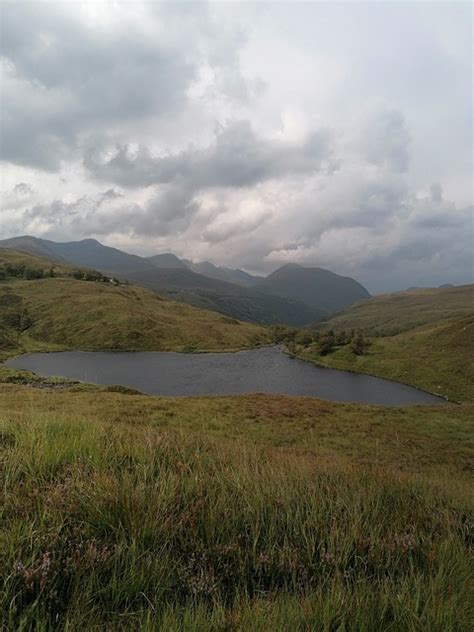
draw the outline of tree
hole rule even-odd
[[[350,344],[350,348],[352,352],[356,355],[363,355],[367,352],[369,345],[370,347],[370,342],[364,338],[362,332],[357,332],[352,339]]]
[[[318,353],[323,356],[331,353],[334,349],[335,340],[334,338],[334,334],[331,330],[319,339],[318,346]]]
[[[313,341],[313,337],[310,331],[306,330],[302,330],[297,333],[297,334],[295,338],[296,343],[305,347],[310,345]]]

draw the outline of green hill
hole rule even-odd
[[[78,349],[205,350],[225,350],[254,346],[268,341],[267,332],[258,326],[240,322],[217,313],[197,309],[160,296],[152,291],[130,285],[115,285],[106,280],[78,280],[71,277],[75,270],[63,265],[57,267],[57,277],[29,280],[10,276],[0,282],[0,329],[3,347],[29,349],[40,343]],[[0,266],[5,267],[14,260],[17,265],[27,263],[49,273],[50,261],[0,249]]]
[[[335,345],[332,352],[321,355],[319,345],[298,345],[294,350],[297,355],[326,366],[363,372],[403,382],[457,401],[474,401],[474,285],[456,287],[419,290],[375,297],[355,305],[317,325],[320,336],[331,330],[337,333],[354,330],[363,332],[371,343],[366,352],[358,355],[351,350],[350,345]]]
[[[323,356],[309,348],[300,350],[298,354],[302,357],[333,368],[348,369],[400,381],[430,392],[444,396],[455,401],[474,401],[474,314],[467,317],[426,325],[392,336],[372,338],[370,348],[362,355],[357,355],[351,352],[349,346],[336,347],[335,351]]]
[[[459,318],[474,313],[474,284],[454,287],[426,289],[421,289],[398,293],[377,296],[351,306],[347,309],[330,317],[327,321],[317,326],[326,329],[343,329],[356,328],[372,336],[394,335],[426,324],[439,322],[453,318]]]

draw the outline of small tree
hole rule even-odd
[[[313,337],[310,331],[306,330],[302,330],[297,333],[297,334],[295,338],[296,343],[305,347],[310,345],[313,341]]]
[[[347,335],[345,330],[342,330],[335,335],[335,344],[339,346],[343,346],[347,344],[348,344],[349,340],[348,335]]]
[[[357,332],[352,339],[350,344],[350,348],[352,352],[356,355],[363,355],[367,352],[369,345],[370,347],[370,342],[364,338],[362,332]]]
[[[332,331],[330,331],[319,339],[318,346],[318,353],[323,356],[324,356],[330,353],[334,350],[334,343],[335,345],[334,335]]]

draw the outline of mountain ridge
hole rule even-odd
[[[147,257],[140,257],[103,244],[91,238],[78,241],[60,242],[25,235],[0,241],[0,246],[40,255],[74,265],[91,267],[107,274],[136,283],[185,303],[219,312],[234,318],[265,324],[285,323],[291,325],[301,326],[324,319],[331,313],[347,306],[356,301],[370,296],[366,289],[353,279],[338,275],[322,268],[308,268],[295,264],[286,264],[266,277],[258,277],[241,270],[217,266],[210,262],[195,263],[181,259],[172,253],[164,253]]]

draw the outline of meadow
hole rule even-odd
[[[341,405],[312,399],[264,396],[170,399],[148,397],[85,386],[51,390],[0,384],[1,459],[5,497],[1,511],[0,554],[2,569],[1,611],[5,630],[269,630],[419,630],[468,631],[474,615],[470,590],[473,513],[472,478],[474,409],[473,405],[399,408]]]

